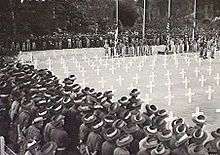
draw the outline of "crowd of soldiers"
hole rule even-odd
[[[151,55],[155,53],[155,51],[153,51],[154,46],[158,46],[162,45],[167,46],[161,51],[156,49],[156,53],[160,52],[164,54],[183,53],[195,52],[199,52],[201,57],[205,59],[207,59],[207,53],[210,52],[210,57],[214,59],[214,54],[216,50],[220,47],[220,40],[218,36],[214,37],[207,37],[201,36],[197,39],[193,41],[189,38],[186,36],[182,37],[171,37],[168,41],[164,39],[159,37],[154,40],[153,42],[145,39],[133,38],[125,38],[119,39],[119,40],[116,46],[111,46],[111,42],[110,44],[106,39],[104,46],[105,50],[105,55],[110,56],[108,57],[120,56],[118,57],[136,56]]]
[[[10,61],[2,58],[0,65],[0,136],[4,136],[6,140],[6,145],[10,147],[17,153],[23,155],[210,155],[220,155],[220,127],[208,134],[204,128],[207,119],[205,115],[201,114],[196,114],[192,119],[194,125],[190,126],[184,122],[184,119],[180,117],[176,118],[169,123],[169,116],[166,109],[159,109],[155,104],[146,104],[143,109],[143,102],[139,97],[141,92],[137,89],[132,89],[128,96],[123,96],[117,100],[114,99],[114,95],[112,91],[98,92],[93,88],[87,87],[83,88],[77,83],[77,79],[73,74],[61,81],[47,69],[35,69],[32,65],[26,64],[22,64],[16,61]]]

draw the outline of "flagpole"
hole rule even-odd
[[[170,24],[171,10],[171,0],[168,0],[168,16],[167,29],[167,34],[168,32],[167,39],[167,43],[169,43],[170,39]]]
[[[143,24],[142,35],[142,39],[145,39],[145,26],[146,22],[145,24],[146,20],[146,0],[144,0],[144,9],[143,20]]]
[[[119,22],[119,0],[116,0],[116,25],[115,38],[114,52],[114,56],[118,55],[117,54],[117,50],[118,36],[118,32],[119,28],[118,30]]]
[[[197,4],[197,0],[194,0],[194,9],[193,16],[194,20],[193,18],[194,22],[193,20],[193,26],[192,39],[193,41],[195,39],[195,35],[196,23],[196,18]]]

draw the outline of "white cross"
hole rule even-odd
[[[177,69],[179,65],[179,62],[177,58],[176,59],[175,57],[174,62]]]
[[[105,81],[103,77],[102,76],[100,81],[97,82],[101,84],[101,88],[104,89],[106,81]]]
[[[198,61],[199,55],[198,57],[197,53],[195,56],[194,54],[194,59],[197,63]]]
[[[171,74],[169,70],[166,71],[168,72],[165,74],[169,80],[171,78],[169,77],[173,74],[172,73]]]
[[[204,112],[201,112],[199,107],[196,107],[196,112],[194,113],[192,113],[192,117],[194,117],[200,115],[204,115]]]
[[[216,109],[216,113],[220,113],[220,109]]]
[[[93,68],[91,69],[94,69],[96,65],[95,65],[93,61],[92,64],[89,65]]]
[[[68,77],[70,73],[68,67],[65,67],[64,69],[64,73],[66,77]]]
[[[168,99],[168,105],[171,105],[172,99],[173,97],[174,99],[174,94],[173,96],[169,90],[167,97],[166,95],[165,97],[163,98]]]
[[[213,78],[217,81],[216,82],[217,86],[219,86],[220,82],[220,74],[218,73],[217,72],[216,77]]]
[[[62,65],[64,62],[63,56],[62,55],[60,61]]]
[[[213,87],[209,86],[208,85],[208,90],[206,92],[208,95],[208,100],[211,100],[212,98],[212,93],[216,92],[211,88]]]
[[[105,63],[101,64],[104,66],[105,70],[108,66],[107,60],[104,60]]]
[[[140,62],[139,65],[137,67],[139,71],[141,71],[143,67],[143,66]]]
[[[213,58],[209,57],[209,65],[211,65],[213,60],[211,59]]]
[[[84,77],[86,72],[83,66],[81,70],[80,70],[82,77]]]
[[[188,55],[187,57],[186,53],[184,59],[187,64],[188,59]]]
[[[83,77],[81,84],[84,89],[88,84],[87,82],[86,84],[86,81]]]
[[[130,61],[128,63],[130,67],[133,65],[133,62],[130,58]]]
[[[140,77],[139,77],[137,73],[136,72],[135,77],[132,78],[135,80],[135,81],[136,86],[139,82]]]
[[[153,70],[155,66],[155,61],[153,59],[152,62],[150,65],[150,68],[151,66]]]
[[[165,120],[167,123],[168,129],[172,130],[173,127],[172,126],[173,119],[174,120],[178,117],[174,117],[174,115],[172,111],[169,112],[169,117],[167,118],[165,118]]]
[[[201,66],[202,61],[203,60],[199,59],[199,66]]]
[[[149,83],[149,85],[147,85],[147,89],[148,87],[150,91],[150,93],[153,93],[153,89],[155,86],[151,80]]]
[[[169,78],[167,83],[164,84],[167,86],[168,86],[168,91],[170,92],[171,91],[171,87],[173,84]]]
[[[183,68],[179,74],[181,75],[182,79],[184,79],[186,73],[184,69]]]
[[[34,68],[37,69],[38,65],[38,60],[36,58],[34,61]]]
[[[134,83],[130,83],[129,88],[128,86],[127,90],[130,91],[135,88],[133,84]]]
[[[119,69],[121,65],[121,62],[118,60],[116,64]]]
[[[75,64],[75,66],[78,67],[79,63],[76,59]]]
[[[101,64],[102,66],[103,59],[100,57],[98,61],[100,65]]]
[[[153,71],[149,77],[151,78],[150,81],[154,82],[156,76],[154,72]]]
[[[204,76],[205,75],[201,75],[201,78],[199,80],[201,83],[201,87],[204,87],[204,84],[206,80]]]
[[[87,60],[87,56],[85,54],[83,57],[84,62],[85,61]]]
[[[51,72],[52,68],[52,61],[50,57],[48,59],[48,68]]]
[[[188,59],[186,63],[187,63],[188,67],[189,67],[191,63],[190,59]]]
[[[119,86],[122,86],[122,81],[125,79],[121,77],[123,76],[119,75],[118,79],[115,80],[119,82]]]
[[[99,75],[100,75],[100,69],[98,65],[96,69],[96,74]]]
[[[110,88],[110,89],[113,93],[117,91],[117,88],[116,90],[112,84]]]
[[[194,72],[195,72],[197,79],[199,75],[199,73],[200,72],[198,68],[198,67],[196,67]]]
[[[188,103],[191,103],[192,101],[192,96],[196,94],[192,92],[191,88],[189,88],[187,93],[184,95],[188,97]]]
[[[95,60],[96,62],[98,60],[98,56],[96,55],[93,57]]]
[[[184,84],[186,90],[188,87],[188,85],[190,81],[189,81],[187,77],[185,77],[184,81],[181,82]]]
[[[208,75],[211,76],[212,72],[212,66],[209,66],[207,70],[208,71]]]
[[[128,64],[126,62],[125,67],[125,71],[128,72],[129,68]]]
[[[167,61],[164,61],[163,65],[166,70],[167,67]],[[165,60],[166,60],[166,59],[165,58]]]
[[[111,65],[111,68],[109,69],[111,72],[113,76],[115,73],[116,67],[115,69],[114,65]]]
[[[150,104],[150,103],[152,100],[152,98],[150,98],[150,94],[145,94],[144,102],[145,100],[146,104]]]

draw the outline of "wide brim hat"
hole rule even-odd
[[[67,78],[72,81],[73,81],[73,82],[77,79],[75,75],[71,75]]]
[[[167,110],[163,109],[162,109],[160,111],[159,109],[156,113],[156,117],[157,116],[164,119],[170,116],[168,115]]]
[[[47,142],[46,144],[42,146],[41,151],[41,155],[55,154],[53,153],[55,153],[57,148],[57,144],[54,142]]]
[[[219,138],[220,140],[220,128],[219,128],[216,130],[211,132],[212,137],[215,138]]]
[[[132,96],[138,96],[140,93],[141,92],[137,89],[133,89],[130,93],[129,95]]]
[[[125,129],[123,129],[125,133],[130,134],[137,132],[140,128],[138,125],[132,123],[128,123],[124,128]]]
[[[208,136],[207,132],[206,132],[201,129],[198,129],[194,131],[193,136],[194,139],[197,144],[200,144],[204,142],[208,137]]]
[[[151,151],[151,155],[170,155],[170,150],[165,148],[163,144],[159,144],[156,148]]]
[[[102,128],[105,124],[105,122],[101,119],[96,119],[94,123],[92,123],[91,129],[94,131],[96,131],[100,129],[102,129]]]
[[[82,106],[84,105],[80,105],[77,109],[78,111],[83,112],[89,112],[93,109],[89,106],[87,105]]]
[[[44,118],[42,117],[36,117],[32,122],[32,124],[36,124],[40,122],[43,122],[44,120]]]
[[[187,141],[191,138],[185,133],[181,133],[177,135],[176,138],[175,146],[178,147],[183,144],[187,142],[189,142]]]
[[[157,106],[153,104],[147,104],[146,107],[145,107],[148,113],[153,114],[157,113],[158,109],[159,110]]]
[[[64,106],[58,103],[57,103],[53,105],[52,109],[54,113],[59,114],[57,113],[62,113],[63,107]]]
[[[112,126],[116,128],[121,129],[123,130],[127,124],[124,120],[120,119],[117,119],[113,124]]]
[[[158,131],[156,127],[157,126],[150,125],[152,126],[144,126],[143,131],[148,135],[156,135]]]
[[[65,105],[67,105],[71,104],[71,100],[72,101],[70,97],[68,96],[64,96],[66,97],[63,97],[62,103]]]
[[[37,147],[38,144],[37,144],[36,140],[32,140],[30,139],[27,143],[27,149],[30,150],[31,150]]]
[[[172,121],[172,126],[175,126],[180,124],[184,124],[185,122],[183,118],[176,118],[176,119]]]
[[[112,141],[118,139],[121,134],[121,131],[119,129],[115,128],[109,128],[105,130],[103,134],[104,139],[108,141]]]
[[[197,115],[192,118],[192,121],[196,124],[205,124],[206,123],[206,119],[207,119],[205,115],[199,114],[201,115]]]
[[[110,114],[106,115],[103,119],[105,122],[105,123],[109,124],[113,124],[117,118],[116,116]]]
[[[108,110],[110,114],[114,114],[118,112],[120,108],[120,107],[119,103],[115,102],[113,103],[109,106]]]
[[[172,131],[168,129],[164,130],[162,132],[158,132],[158,139],[162,142],[171,140],[173,135]]]
[[[127,110],[123,110],[119,115],[121,119],[122,119],[126,121],[128,121],[132,116],[131,111]]]
[[[85,114],[82,118],[82,122],[86,124],[90,124],[96,121],[97,119],[97,118],[94,114],[88,113],[89,114]]]
[[[128,104],[129,100],[126,96],[121,97],[118,101],[121,105],[125,105],[126,106]]]
[[[135,114],[137,115],[132,115],[131,119],[132,123],[139,124],[143,124],[146,120],[146,118],[147,120],[146,115],[139,113]]]
[[[129,134],[125,134],[123,135],[116,140],[116,143],[118,147],[121,147],[129,145],[134,139],[132,135]]]
[[[216,143],[217,152],[218,151],[220,151],[220,139],[218,139]]]
[[[149,138],[145,138],[147,139],[143,142],[141,147],[145,148],[146,149],[153,149],[157,147],[158,145],[158,139],[155,137],[147,137]]]
[[[113,92],[111,91],[106,91],[106,93],[105,91],[103,95],[107,97],[111,97],[114,96]]]
[[[131,104],[131,108],[134,109],[141,108],[142,103],[145,103],[140,99],[139,98],[136,102],[132,103]]]
[[[176,126],[175,125],[174,132],[175,134],[186,133],[187,131],[187,126],[184,124],[180,124]]]
[[[188,151],[190,155],[192,154],[193,155],[199,154],[203,154],[204,150],[204,145],[198,145],[194,143],[190,145],[189,146]]]

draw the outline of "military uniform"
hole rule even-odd
[[[114,154],[112,155],[131,155],[129,151],[127,149],[118,147],[114,150]]]
[[[101,155],[101,151],[103,140],[102,136],[97,133],[93,132],[89,132],[91,133],[88,135],[87,143],[86,143],[88,147],[90,153],[95,153],[93,152],[97,151],[97,155]]]

